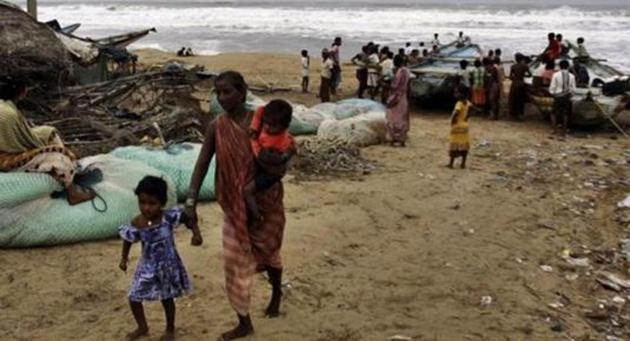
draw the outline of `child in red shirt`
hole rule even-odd
[[[281,180],[286,172],[287,164],[296,151],[293,137],[289,134],[288,130],[292,117],[292,106],[284,100],[272,100],[266,106],[258,108],[254,115],[249,130],[252,148],[258,167],[255,178],[244,187],[244,194],[248,212],[252,218],[258,221],[262,219],[255,198],[255,193],[269,188]]]

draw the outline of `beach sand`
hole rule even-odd
[[[285,204],[288,217],[283,250],[287,288],[280,319],[267,319],[262,316],[271,289],[262,276],[257,276],[251,308],[256,334],[247,340],[385,340],[397,334],[419,340],[555,340],[587,336],[602,340],[602,334],[590,327],[583,312],[596,306],[597,298],[611,299],[616,293],[602,289],[584,269],[572,267],[558,256],[562,251],[611,250],[623,236],[623,226],[615,221],[615,205],[630,192],[629,186],[612,181],[629,177],[627,167],[613,162],[628,157],[629,142],[610,139],[611,133],[596,133],[562,142],[548,140],[549,127],[532,111],[525,122],[492,121],[479,117],[471,117],[472,150],[468,170],[447,170],[448,112],[414,108],[408,148],[372,146],[362,152],[379,167],[373,174],[337,177],[316,181],[299,181],[287,175]],[[126,292],[141,247],[134,245],[128,274],[118,270],[121,242],[112,240],[59,247],[0,251],[0,340],[118,340],[135,327],[126,300]],[[194,294],[177,301],[177,331],[180,340],[212,340],[235,323],[235,316],[224,294],[220,239],[221,211],[214,202],[199,206],[205,244],[198,248],[190,246],[190,234],[184,228],[177,233],[178,248],[193,280]],[[258,54],[228,54],[185,58],[187,62],[203,64],[211,70],[235,69],[242,71],[251,85],[300,86],[298,56]],[[158,340],[165,325],[160,303],[145,305],[152,334],[147,340]],[[314,95],[295,92],[272,95],[309,105],[318,102]],[[141,61],[146,64],[162,62],[173,57],[158,51],[141,51]],[[345,67],[342,95],[349,96],[356,85],[351,68]],[[608,179],[609,188],[598,190],[584,184],[592,178]],[[311,90],[320,84],[313,66]],[[553,272],[542,272],[540,265],[551,265]],[[483,296],[491,297],[491,304],[481,305]],[[573,273],[580,275],[575,281],[564,278]],[[563,307],[549,307],[554,302],[563,302]]]

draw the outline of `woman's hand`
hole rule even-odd
[[[195,231],[194,233],[193,231],[193,235],[191,239],[191,245],[196,246],[201,246],[203,243],[203,239],[199,231]]]
[[[122,258],[119,265],[119,269],[126,273],[127,269],[128,260],[124,258]]]

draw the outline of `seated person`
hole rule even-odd
[[[292,106],[284,100],[272,100],[266,106],[258,108],[253,118],[249,130],[252,148],[258,167],[255,178],[244,187],[244,194],[249,217],[259,222],[262,218],[255,199],[255,193],[268,189],[280,181],[286,172],[287,164],[296,151],[295,143],[293,137],[289,134],[288,130],[292,117]]]
[[[0,77],[0,172],[36,172],[49,174],[65,188],[69,204],[74,205],[94,198],[94,194],[80,189],[73,182],[77,165],[75,155],[64,146],[54,127],[46,126],[32,127],[18,109],[16,104],[27,95],[26,82],[8,76]]]

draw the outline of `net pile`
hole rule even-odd
[[[375,165],[361,156],[359,147],[338,139],[333,140],[319,139],[318,138],[303,140],[298,142],[298,153],[292,163],[292,168],[300,175],[321,175],[339,173],[360,173],[365,174],[370,173],[376,169]]]

